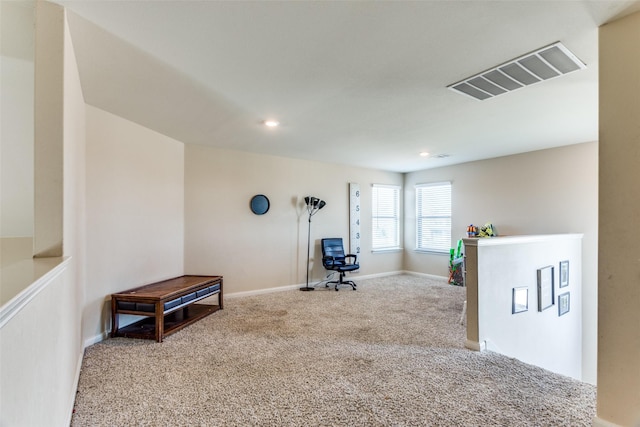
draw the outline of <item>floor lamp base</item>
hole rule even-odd
[[[308,287],[308,286],[306,287],[302,287],[298,289],[301,291],[313,291],[316,289],[312,287]]]

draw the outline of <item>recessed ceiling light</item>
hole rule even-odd
[[[278,121],[274,120],[265,120],[264,123],[264,125],[271,128],[275,128],[275,127],[279,126],[280,123]]]
[[[421,152],[418,154],[422,157],[426,157],[429,156],[429,153],[427,152]]]

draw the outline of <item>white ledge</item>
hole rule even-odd
[[[463,242],[465,246],[486,246],[503,245],[518,244],[542,242],[546,242],[555,240],[578,239],[582,239],[584,234],[578,233],[567,233],[565,234],[531,235],[522,235],[506,236],[470,238],[464,238]]]
[[[53,258],[35,259],[32,261],[33,265],[31,274],[37,274],[39,275],[31,284],[27,286],[0,307],[0,329],[22,309],[55,278],[59,276],[69,265],[71,257],[61,257],[59,258]],[[37,264],[39,268],[47,268],[47,271],[40,275],[38,270],[35,266]],[[25,264],[30,261],[23,261],[21,268]]]

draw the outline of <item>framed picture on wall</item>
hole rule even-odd
[[[569,285],[569,261],[568,260],[560,262],[559,279],[559,286],[560,288],[565,287]]]
[[[538,311],[541,312],[555,304],[554,297],[554,266],[547,266],[537,270],[537,279],[538,301]]]
[[[512,289],[512,314],[514,314],[528,311],[528,287],[518,287]]]
[[[570,311],[570,295],[569,291],[559,295],[558,298],[558,316],[562,316]]]

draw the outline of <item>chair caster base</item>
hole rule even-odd
[[[326,287],[329,287],[330,284],[335,284],[335,291],[339,291],[339,286],[344,285],[346,285],[351,286],[353,291],[357,290],[357,285],[352,281],[331,281],[326,284]]]

